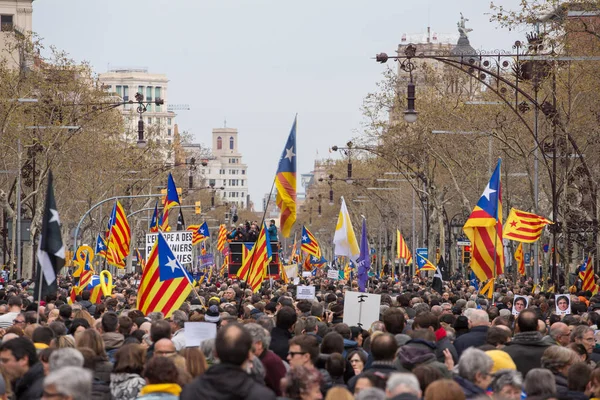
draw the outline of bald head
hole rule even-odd
[[[567,346],[570,341],[570,332],[569,328],[565,323],[561,322],[556,322],[550,326],[549,334],[556,342],[562,346]]]
[[[157,341],[154,346],[154,354],[158,356],[172,356],[176,354],[176,349],[174,343],[169,339],[164,338]]]
[[[484,326],[488,326],[490,325],[488,313],[482,310],[473,309],[475,310],[470,311],[468,315],[468,319],[471,327]]]

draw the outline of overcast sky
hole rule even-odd
[[[311,171],[316,156],[329,157],[328,148],[334,144],[343,144],[360,130],[362,100],[367,93],[374,90],[384,68],[370,59],[378,52],[393,54],[403,34],[425,32],[429,24],[434,32],[457,34],[456,25],[462,11],[469,20],[471,45],[476,49],[508,49],[516,39],[522,39],[525,32],[508,32],[489,22],[489,0],[424,0],[416,1],[384,0],[307,0],[295,2],[284,0],[34,0],[33,28],[44,40],[45,45],[53,45],[67,52],[77,61],[88,60],[99,74],[114,66],[147,67],[151,73],[167,73],[169,80],[169,101],[173,104],[189,104],[192,110],[179,112],[177,119],[180,129],[191,132],[197,142],[210,145],[212,128],[222,127],[226,118],[228,127],[238,128],[241,153],[249,168],[250,193],[258,211],[262,208],[262,197],[270,189],[280,155],[296,112],[298,116],[297,146],[298,150],[298,174]],[[501,5],[515,7],[519,0],[500,0]]]

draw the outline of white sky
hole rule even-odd
[[[181,129],[193,133],[197,142],[210,145],[212,128],[221,127],[226,117],[228,127],[238,128],[243,161],[249,165],[250,194],[257,210],[262,209],[262,197],[270,188],[294,115],[298,112],[298,175],[311,171],[318,150],[319,157],[329,157],[328,148],[334,144],[341,145],[357,133],[362,119],[360,107],[366,94],[374,90],[384,68],[371,59],[378,52],[393,54],[403,34],[425,32],[429,23],[434,32],[455,34],[461,10],[469,20],[471,45],[476,49],[509,49],[515,40],[524,38],[524,32],[508,32],[489,22],[489,0],[307,0],[301,1],[271,0],[34,0],[33,29],[43,38],[46,46],[52,45],[67,52],[77,61],[88,60],[99,74],[111,66],[147,67],[150,72],[167,73],[169,80],[169,103],[174,104],[189,104],[192,111],[180,111],[176,121]],[[520,0],[500,0],[495,3],[514,8]]]

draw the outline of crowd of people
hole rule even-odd
[[[485,298],[460,278],[446,283],[443,294],[432,291],[427,281],[416,278],[407,280],[373,279],[368,290],[381,296],[379,317],[369,326],[350,326],[344,322],[344,303],[346,291],[356,291],[356,283],[315,277],[302,278],[301,284],[315,285],[315,299],[296,299],[296,286],[273,281],[254,294],[243,282],[217,277],[202,284],[194,295],[168,317],[156,312],[145,315],[136,308],[136,276],[125,276],[116,280],[113,294],[98,304],[90,303],[90,291],[83,291],[72,305],[66,302],[71,279],[61,279],[58,293],[37,304],[33,300],[33,286],[26,281],[12,282],[0,290],[0,398],[21,400],[30,399],[245,399],[387,399],[400,400],[423,399],[600,399],[600,330],[600,296],[572,288],[560,288],[570,301],[571,314],[562,314],[555,306],[555,295],[532,289],[532,282],[499,280],[492,299]],[[216,337],[203,340],[199,346],[188,346],[185,322],[203,322],[216,325]]]
[[[256,221],[251,222],[247,220],[246,222],[237,226],[233,225],[227,235],[227,239],[231,241],[238,242],[257,242],[260,231],[259,223]],[[274,220],[270,220],[269,225],[267,229],[269,237],[269,241],[274,242],[278,242],[277,228]]]

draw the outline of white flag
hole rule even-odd
[[[341,201],[341,207],[333,240],[333,243],[335,247],[334,255],[339,256],[346,256],[355,263],[360,254],[359,246],[351,222],[344,198],[342,196]]]

